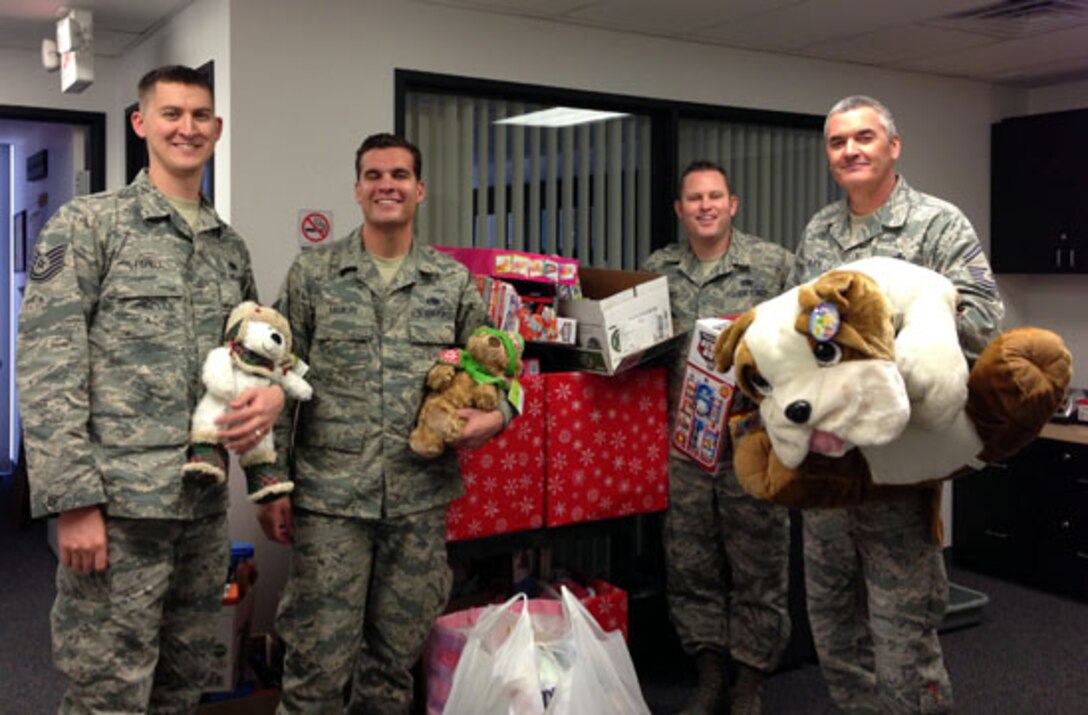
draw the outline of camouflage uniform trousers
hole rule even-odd
[[[936,630],[944,615],[948,596],[948,583],[939,545],[933,543],[930,530],[931,494],[925,490],[846,509],[808,510],[803,513],[806,581],[808,613],[824,679],[834,702],[848,713],[943,713],[953,709],[952,693]]]
[[[282,699],[277,713],[373,713],[377,715],[407,714],[412,702],[413,681],[410,670],[420,656],[433,623],[447,602],[452,580],[445,547],[445,506],[402,517],[371,520],[337,517],[297,509],[293,517],[294,541],[288,580],[276,619],[277,630],[286,646]],[[343,691],[350,678],[353,686],[348,708],[343,706]]]
[[[166,714],[195,712],[208,672],[229,561],[229,536],[225,512],[194,521],[106,518],[109,566],[103,573],[83,574],[60,565],[57,572],[57,597],[51,613],[55,665],[70,681],[60,708],[60,713]]]
[[[690,461],[675,455],[670,458],[670,506],[665,519],[664,538],[667,566],[667,594],[671,618],[686,652],[692,653],[706,647],[730,653],[734,659],[767,672],[776,667],[789,642],[790,630],[788,600],[789,525],[787,510],[753,498],[742,489],[732,470],[724,469],[712,476]]]

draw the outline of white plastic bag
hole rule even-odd
[[[585,608],[567,589],[563,588],[561,602],[526,599],[524,595],[519,595],[483,614],[470,632],[456,669],[444,713],[451,715],[649,715],[624,639],[619,632],[605,633]]]

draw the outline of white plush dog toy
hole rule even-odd
[[[202,377],[206,390],[192,417],[190,457],[182,472],[197,479],[209,479],[222,483],[226,478],[226,454],[218,442],[218,427],[214,421],[227,410],[227,405],[247,388],[279,384],[288,396],[298,400],[310,400],[313,388],[303,379],[307,367],[291,353],[291,332],[287,320],[273,309],[247,300],[235,308],[228,318],[225,331],[226,344],[210,351],[204,363]],[[268,485],[249,495],[252,501],[257,502],[273,495],[289,493],[293,488],[293,482],[274,479],[262,480],[253,472],[274,468],[276,457],[271,430],[255,447],[240,456],[240,462],[249,477],[254,477]]]
[[[973,460],[983,446],[965,411],[969,370],[956,335],[956,288],[941,274],[895,258],[870,258],[848,264],[766,302],[741,318],[731,331],[738,380],[762,397],[759,410],[778,459],[787,467],[798,467],[810,451],[838,458],[856,446],[865,455],[875,484],[916,484],[954,470]],[[849,276],[854,271],[873,280],[864,285]]]

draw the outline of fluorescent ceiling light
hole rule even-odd
[[[619,112],[611,112],[565,107],[555,107],[551,108],[506,118],[493,122],[497,124],[550,127],[562,127],[601,121],[628,116],[628,114]]]

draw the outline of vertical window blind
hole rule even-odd
[[[829,174],[822,131],[818,129],[803,129],[721,121],[681,119],[678,126],[678,175],[693,159],[716,161],[728,171],[731,190],[739,199],[739,208],[734,223],[743,230],[794,251],[808,221],[820,208],[839,197],[840,191]]]
[[[634,115],[561,127],[527,126],[495,122],[543,109],[539,104],[411,91],[405,96],[405,134],[422,152],[427,196],[417,218],[419,239],[434,244],[500,248],[573,257],[584,265],[634,270],[651,252],[651,134],[649,117]]]

